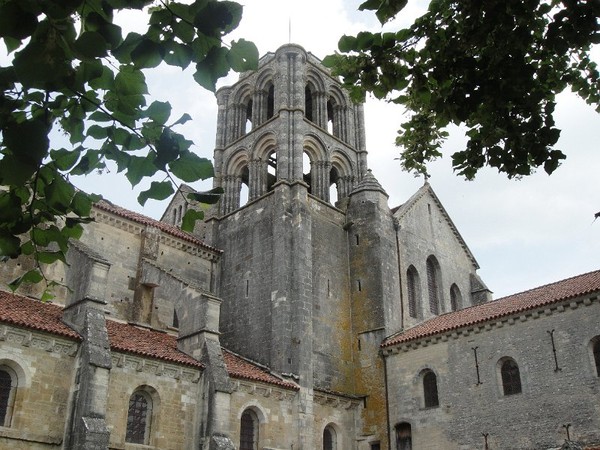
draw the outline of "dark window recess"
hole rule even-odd
[[[412,440],[411,425],[405,422],[399,424],[395,426],[396,432],[396,450],[412,450]]]
[[[438,276],[434,261],[432,257],[428,257],[426,265],[427,271],[428,286],[429,298],[429,304],[431,313],[438,315],[439,313],[439,287]]]
[[[408,306],[409,316],[413,318],[417,318],[417,292],[418,276],[415,268],[412,265],[407,272],[407,279],[408,301]]]
[[[380,450],[380,443],[378,442],[374,443],[371,443],[370,446],[370,450]]]
[[[437,377],[433,371],[427,371],[423,377],[424,401],[425,407],[435,407],[439,406],[438,392],[437,383]]]
[[[126,442],[141,444],[146,444],[147,429],[149,425],[150,407],[148,398],[142,392],[136,392],[130,398],[127,419]]]
[[[242,415],[241,420],[240,443],[240,450],[255,450],[257,447],[258,434],[257,429],[257,419],[251,411],[247,410]]]
[[[596,338],[595,342],[593,344],[593,355],[596,369],[596,373],[600,378],[600,337]]]
[[[518,394],[522,392],[522,388],[521,384],[519,367],[515,361],[511,359],[508,359],[502,363],[501,370],[501,375],[504,395],[511,395]]]
[[[334,437],[334,433],[332,429],[330,427],[326,427],[323,433],[323,450],[333,450],[335,449],[334,442],[335,441]]]
[[[452,311],[456,311],[459,309],[461,302],[461,295],[460,290],[456,284],[451,285],[450,293],[451,309]]]
[[[5,370],[0,370],[0,426],[10,426],[6,423],[9,416],[11,398],[13,397],[12,392],[15,386],[12,385],[12,378],[10,374]]]
[[[173,317],[172,324],[173,328],[179,328],[179,321],[177,313],[175,309],[173,311]]]

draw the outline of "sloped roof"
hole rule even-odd
[[[205,242],[173,225],[159,221],[130,210],[123,208],[105,200],[101,200],[94,205],[98,209],[111,213],[139,224],[154,227],[172,236],[202,247],[213,252],[222,253],[222,251],[205,243]]]
[[[502,298],[497,300],[467,308],[435,317],[412,328],[386,339],[381,346],[387,347],[402,343],[408,342],[489,321],[516,314],[555,303],[595,292],[600,292],[600,270],[573,277]]]
[[[434,191],[430,184],[426,181],[423,186],[416,191],[404,204],[391,209],[394,217],[400,219],[412,209],[419,199],[428,194],[432,197],[452,231],[471,260],[476,268],[479,268],[479,264],[452,220]]]
[[[178,350],[176,336],[152,329],[148,329],[132,324],[119,322],[108,319],[106,323],[111,350],[203,369],[204,365],[199,361]],[[81,342],[81,336],[74,330],[62,322],[63,309],[61,306],[2,291],[0,291],[0,323],[5,323],[33,330],[41,331],[71,339]],[[298,386],[273,375],[266,369],[223,348],[223,353],[228,372],[231,377],[266,383],[289,389],[297,390]]]
[[[51,303],[40,301],[6,292],[0,291],[0,322],[6,323],[22,327],[45,332],[80,341],[81,339],[80,335],[62,322],[62,307]]]
[[[138,355],[200,368],[204,368],[204,365],[197,360],[178,350],[176,337],[160,331],[140,327],[130,324],[117,322],[112,320],[107,320],[107,327],[110,345],[112,350]]]
[[[237,378],[277,385],[278,386],[289,389],[298,390],[299,388],[296,384],[286,381],[273,375],[265,368],[263,368],[223,348],[223,356],[229,373],[233,378]]]

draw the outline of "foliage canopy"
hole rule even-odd
[[[33,254],[39,264],[64,260],[69,238],[80,236],[96,197],[77,190],[71,182],[70,177],[101,170],[112,160],[134,187],[145,177],[164,172],[163,181],[155,181],[137,197],[142,206],[147,199],[163,199],[174,193],[178,180],[189,182],[212,177],[212,163],[190,151],[192,143],[173,129],[191,119],[188,114],[172,120],[170,103],[157,101],[147,104],[148,92],[144,72],[163,63],[184,69],[195,64],[194,80],[206,89],[214,90],[217,80],[229,72],[249,70],[258,66],[258,52],[254,44],[242,39],[225,45],[222,38],[238,26],[243,6],[231,1],[197,0],[190,4],[167,0],[156,2],[149,0],[2,0],[0,4],[0,35],[9,53],[14,53],[11,64],[0,67],[0,256],[7,258]],[[113,19],[122,10],[133,10],[148,17],[144,34],[124,33]],[[13,288],[25,281],[40,281],[43,275],[35,268],[11,284]],[[56,148],[52,137],[58,130],[68,138],[67,148]],[[194,198],[200,201],[215,200],[214,192]],[[193,227],[191,216],[184,221],[188,228]]]
[[[395,142],[402,147],[401,162],[406,170],[427,174],[426,163],[441,156],[440,147],[447,134],[446,127],[451,124],[466,124],[468,141],[465,149],[452,154],[452,164],[457,173],[471,180],[484,165],[493,166],[510,177],[528,175],[540,165],[550,175],[566,155],[554,147],[560,136],[553,117],[556,95],[569,87],[600,112],[600,77],[596,63],[590,59],[590,49],[600,42],[600,0],[431,0],[427,12],[406,29],[382,33],[361,32],[354,36],[343,36],[338,43],[340,52],[325,58],[324,62],[340,75],[354,99],[362,100],[368,92],[378,98],[404,105],[412,115],[403,125]],[[374,10],[382,25],[401,13],[408,0],[367,0],[360,6],[360,10]]]

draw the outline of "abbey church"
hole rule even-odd
[[[214,186],[225,190],[218,204],[205,211],[205,220],[190,234],[179,229],[187,208],[202,208],[185,197],[193,189],[183,185],[158,221],[104,200],[96,204],[82,238],[70,245],[67,266],[60,263],[46,268],[46,276],[66,284],[51,302],[41,303],[41,286],[24,286],[16,293],[0,290],[0,449],[241,450],[600,449],[600,269],[496,300],[477,272],[478,263],[428,182],[401,205],[389,205],[386,192],[368,168],[362,105],[353,102],[316,56],[290,43],[262,57],[257,71],[242,73],[238,82],[217,92],[218,116],[214,161]],[[21,259],[0,265],[2,287],[32,265],[31,261]]]

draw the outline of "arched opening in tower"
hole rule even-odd
[[[327,130],[330,134],[335,135],[334,124],[334,107],[333,103],[331,99],[330,98],[327,102]]]
[[[313,112],[314,104],[313,93],[309,85],[308,84],[305,88],[305,118],[311,121],[314,121],[315,114],[314,116]]]
[[[246,115],[245,126],[244,131],[245,129],[245,134],[249,133],[252,130],[253,126],[252,121],[252,117],[253,101],[249,100],[246,106]]]
[[[274,115],[274,85],[272,84],[271,83],[268,89],[267,102],[267,111],[266,118],[267,120],[271,119]]]
[[[335,206],[339,200],[339,191],[338,182],[340,177],[338,172],[336,168],[332,167],[330,171],[330,175],[329,198],[331,204]]]
[[[303,154],[303,180],[308,186],[308,193],[313,194],[312,189],[312,167],[311,160],[306,150]]]
[[[247,165],[242,169],[241,178],[241,183],[239,197],[239,208],[247,204],[249,197],[249,170]]]
[[[269,155],[267,159],[267,191],[273,190],[273,187],[277,180],[277,155],[276,151],[272,151]]]

